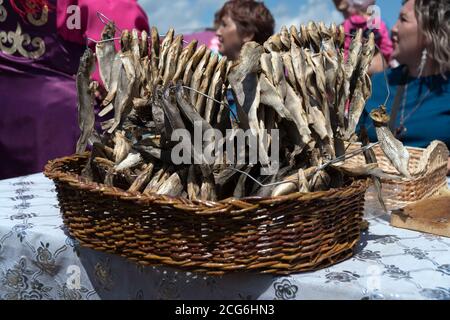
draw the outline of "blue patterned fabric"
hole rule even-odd
[[[287,276],[276,276],[247,273],[231,274],[220,277],[208,277],[170,268],[160,267],[142,267],[117,256],[82,248],[65,232],[60,214],[53,183],[40,174],[0,181],[0,299],[221,299],[281,299],[285,300],[304,299],[450,299],[450,239],[391,227],[388,222],[389,217],[381,213],[371,214],[369,231],[364,234],[354,257],[335,266],[318,271]]]

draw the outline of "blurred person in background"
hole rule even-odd
[[[97,16],[97,10],[114,21],[122,29],[136,28],[140,30],[149,30],[147,16],[135,0],[117,0],[113,1],[101,0],[0,0],[0,102],[2,113],[0,120],[0,179],[41,172],[48,160],[73,154],[79,134],[75,75],[78,69],[80,58],[86,47],[87,37],[99,40],[104,25]],[[91,47],[95,50],[95,43],[90,43]]]
[[[403,4],[398,20],[392,30],[392,35],[394,50],[392,56],[402,65],[388,71],[388,79],[391,95],[386,106],[391,115],[390,127],[393,132],[405,145],[410,146],[425,148],[434,140],[442,140],[450,149],[450,90],[449,86],[450,68],[450,0],[406,0]],[[387,95],[384,73],[379,73],[372,76],[373,95],[368,101],[360,122],[369,128],[369,135],[372,141],[376,141],[376,135],[369,116],[370,111],[384,103]],[[448,168],[450,173],[450,158]]]
[[[389,31],[385,23],[381,19],[381,17],[376,17],[372,18],[368,12],[369,7],[375,5],[376,0],[333,0],[338,11],[342,13],[345,19],[343,23],[344,29],[347,35],[344,47],[346,57],[347,55],[353,35],[360,29],[364,30],[363,36],[367,39],[370,32],[373,32],[375,36],[375,42],[378,47],[377,52],[369,68],[369,74],[373,74],[382,71],[390,65],[393,48],[392,42],[390,38]]]
[[[275,22],[273,16],[263,2],[248,0],[232,0],[226,2],[222,8],[215,14],[215,25],[217,28],[216,32],[219,42],[219,52],[230,60],[236,60],[239,56],[240,51],[244,43],[252,41],[262,44],[274,33]]]
[[[232,0],[226,2],[222,8],[215,14],[215,20],[216,34],[219,41],[218,46],[219,53],[232,61],[237,60],[239,56],[242,46],[247,42],[254,41],[262,45],[274,32],[275,22],[273,16],[263,2],[248,0]],[[227,90],[227,99],[231,110],[230,117],[233,124],[235,124],[237,109],[231,89]]]

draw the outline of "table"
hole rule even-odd
[[[318,271],[287,276],[262,275],[249,273],[210,277],[163,267],[142,267],[117,256],[82,248],[64,230],[53,183],[41,174],[0,181],[0,299],[220,299],[374,299],[450,299],[450,239],[391,227],[388,222],[389,216],[382,214],[369,217],[370,226],[369,231],[365,233],[354,257],[335,266]]]

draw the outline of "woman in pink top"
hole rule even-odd
[[[391,56],[393,51],[393,46],[390,38],[389,31],[386,25],[379,16],[375,16],[372,18],[368,11],[369,7],[375,4],[375,0],[334,0],[337,9],[343,13],[345,20],[343,23],[344,29],[347,35],[345,43],[345,55],[347,55],[350,45],[352,37],[351,35],[355,34],[358,29],[363,29],[366,39],[370,32],[373,32],[375,36],[375,42],[379,49],[379,54],[376,55],[369,70],[369,73],[379,72],[383,70],[383,66],[388,67],[391,60]],[[383,63],[382,58],[384,58],[384,65]]]
[[[0,179],[40,172],[48,160],[74,153],[79,131],[77,120],[77,103],[75,77],[81,56],[86,47],[86,37],[99,40],[104,24],[97,18],[97,10],[114,21],[120,29],[136,28],[140,30],[149,30],[147,16],[135,0],[0,0],[0,77],[0,104],[2,112],[0,119]],[[90,44],[95,49],[95,43]]]

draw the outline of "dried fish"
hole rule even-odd
[[[197,67],[200,61],[204,56],[207,49],[206,45],[201,45],[195,52],[191,58],[188,62],[183,76],[183,83],[188,86],[191,82],[194,71]]]
[[[98,61],[100,77],[106,90],[109,91],[111,83],[111,70],[113,65],[113,61],[116,55],[114,41],[107,41],[103,42],[96,43],[96,56]],[[109,40],[114,38],[116,30],[113,22],[109,22],[104,28],[102,32],[101,40]]]
[[[166,62],[165,69],[163,77],[163,86],[165,86],[169,84],[169,83],[173,78],[175,74],[177,67],[177,62],[182,49],[183,37],[182,35],[178,35],[173,41],[168,51],[167,57],[166,58]]]
[[[166,180],[162,183],[156,192],[158,194],[170,196],[175,197],[181,195],[184,189],[182,182],[182,178],[180,177],[180,173],[176,172],[175,172]]]
[[[303,45],[302,41],[299,36],[299,33],[295,25],[292,25],[290,28],[290,29],[291,45],[292,45],[295,41],[296,45],[301,46]]]
[[[257,74],[260,70],[260,66],[259,62],[262,54],[263,54],[263,47],[255,42],[248,42],[242,47],[238,63],[237,62],[231,69],[228,78],[236,99],[238,115],[240,122],[240,126],[244,129],[250,128],[247,114],[248,114],[252,105],[255,104],[255,100],[257,95],[259,96],[259,88],[257,88],[258,78]]]
[[[181,54],[178,60],[177,68],[174,76],[173,77],[173,82],[175,83],[181,78],[184,73],[187,64],[193,55],[195,53],[198,42],[197,40],[194,40],[191,42],[183,49]]]
[[[197,200],[200,194],[200,187],[198,184],[196,177],[195,167],[196,166],[192,165],[189,168],[187,182],[187,188],[188,198],[191,200]]]
[[[206,94],[208,93],[208,89],[211,83],[211,80],[213,76],[215,69],[219,60],[218,55],[213,55],[209,60],[209,62],[202,77],[201,84],[199,88],[199,92],[203,93],[198,95],[197,100],[195,104],[195,108],[199,113],[199,114],[203,116],[205,112],[205,101],[206,97],[201,94]]]
[[[143,187],[147,184],[151,178],[152,172],[153,174],[154,164],[150,163],[145,166],[145,167],[143,171],[139,174],[128,190],[130,192],[137,192],[141,191]]]
[[[269,38],[264,44],[264,49],[268,52],[279,52],[281,51],[283,47],[283,42],[282,44],[281,38],[279,34],[275,34],[270,37]]]
[[[227,63],[226,57],[222,57],[217,66],[210,85],[209,86],[208,96],[213,98],[219,101],[222,100],[222,96],[223,84],[225,80],[225,75]],[[216,105],[215,101],[211,99],[207,99],[205,108],[204,119],[210,124],[212,120],[217,113],[214,109]]]
[[[159,71],[158,76],[161,80],[162,79],[165,71],[166,63],[167,56],[171,45],[174,39],[174,32],[175,32],[173,28],[170,28],[166,34],[161,44],[158,68]]]
[[[390,161],[395,168],[404,176],[411,179],[411,176],[408,169],[410,156],[408,151],[403,145],[400,141],[395,138],[390,130],[389,131],[388,125],[390,118],[386,111],[385,105],[384,107],[383,105],[379,108],[371,111],[370,116],[372,118],[375,128],[377,137],[383,152]]]
[[[137,166],[143,162],[143,159],[140,153],[135,152],[131,152],[126,156],[127,157],[114,167],[116,171],[122,171],[124,171],[123,170],[132,168],[136,166]]]
[[[130,151],[132,146],[130,141],[127,139],[122,131],[116,131],[115,134],[114,139],[113,139],[115,144],[113,153],[114,161],[115,163],[119,163],[125,159]]]
[[[196,68],[192,76],[191,82],[190,83],[190,87],[195,90],[190,90],[190,100],[192,104],[196,107],[198,95],[197,91],[199,91],[203,75],[205,73],[209,60],[211,56],[211,51],[210,49],[206,49],[205,53]],[[200,109],[196,111],[200,112]]]
[[[153,85],[154,85],[158,84],[159,80],[159,74],[158,69],[160,57],[160,50],[159,33],[156,27],[152,27],[151,32],[151,63],[152,77]]]
[[[79,154],[84,152],[87,145],[88,141],[94,130],[95,119],[94,108],[94,95],[97,85],[95,82],[91,82],[91,74],[93,73],[95,65],[95,59],[94,54],[91,49],[87,48],[84,53],[80,61],[80,65],[77,74],[76,81],[78,100],[78,121],[81,132],[80,136],[77,142],[76,151]]]
[[[319,52],[321,47],[321,42],[319,32],[317,25],[314,22],[310,21],[307,26],[307,30],[310,42],[312,47],[315,51],[315,52]]]
[[[286,27],[287,26],[282,26],[281,29],[280,34],[280,38],[281,42],[287,51],[288,50],[289,50],[291,46],[291,41],[289,32]]]

